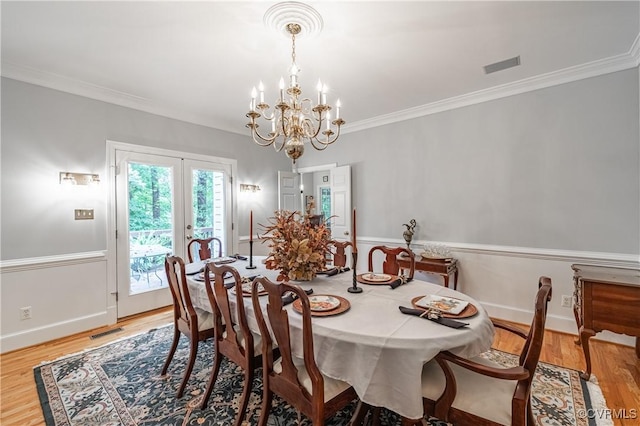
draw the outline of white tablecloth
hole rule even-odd
[[[370,285],[358,284],[364,291],[358,294],[349,293],[346,289],[352,285],[352,272],[348,271],[332,277],[320,276],[309,282],[294,282],[305,289],[313,288],[315,294],[329,294],[341,296],[350,301],[351,309],[339,315],[313,318],[314,350],[318,366],[325,375],[348,382],[353,386],[361,400],[374,406],[386,407],[406,417],[414,419],[422,418],[421,375],[422,366],[442,350],[448,350],[465,357],[474,356],[489,349],[494,338],[494,328],[484,308],[477,302],[462,293],[430,283],[415,280],[394,290],[387,285]],[[400,305],[411,307],[411,301],[415,296],[437,294],[471,301],[478,309],[478,315],[463,320],[470,325],[460,329],[451,328],[417,317],[403,314],[397,309]],[[273,280],[278,272],[265,269],[260,257],[254,257],[254,264],[259,268],[251,270],[245,268],[248,262],[239,261],[232,264],[243,277],[261,274]],[[211,311],[203,282],[197,281],[191,277],[188,281],[193,303],[198,307]],[[300,343],[292,348],[296,355],[302,357],[301,330],[300,315],[289,306],[292,339]],[[250,298],[246,298],[245,304],[250,328],[258,330]]]

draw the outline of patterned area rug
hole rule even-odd
[[[219,377],[206,410],[200,410],[198,406],[207,383],[212,362],[211,342],[201,342],[197,359],[183,398],[176,399],[175,394],[182,377],[183,366],[188,356],[188,340],[183,336],[166,377],[159,375],[172,339],[173,327],[168,326],[112,343],[35,367],[34,374],[46,424],[75,426],[156,425],[229,425],[233,423],[243,385],[242,372],[235,364],[223,361]],[[594,425],[603,426],[607,424],[583,418],[578,414],[592,408],[606,408],[600,389],[592,375],[592,382],[581,381],[576,371],[548,364],[540,364],[533,388],[534,412],[539,425]],[[298,423],[298,415],[294,408],[275,396],[269,425],[288,426]],[[245,424],[254,425],[259,419],[262,387],[259,369],[248,406]],[[333,426],[347,425],[355,405],[355,401],[325,424]],[[513,365],[516,359],[513,355],[493,350],[483,355],[506,365]],[[382,410],[382,425],[400,425],[400,419],[393,413]],[[447,426],[445,422],[435,419],[429,419],[430,426]],[[302,417],[299,425],[310,425],[309,419]]]

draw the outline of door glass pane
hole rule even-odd
[[[172,172],[172,167],[143,164],[128,162],[129,235],[130,265],[130,294],[135,294],[161,288],[168,287],[164,266],[164,259],[166,255],[173,252],[173,211],[172,207],[173,191],[171,182]]]
[[[194,224],[193,235],[194,238],[203,238],[216,237],[221,240],[223,255],[226,254],[225,212],[224,197],[224,173],[212,170],[197,169],[193,169],[192,176],[193,224]],[[212,257],[217,256],[218,245],[212,245]]]
[[[320,212],[323,216],[323,220],[325,220],[328,228],[331,230],[331,221],[326,221],[331,215],[331,191],[330,187],[320,187]]]

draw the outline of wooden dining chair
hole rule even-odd
[[[542,347],[548,303],[552,295],[552,284],[550,278],[542,276],[539,280],[539,287],[535,300],[534,316],[530,329],[526,332],[506,323],[494,321],[494,326],[508,331],[524,339],[524,343],[517,366],[508,368],[480,357],[465,359],[447,351],[438,354],[435,361],[428,362],[423,369],[422,379],[425,413],[457,425],[490,426],[503,425],[522,426],[535,424],[531,404],[531,386]]]
[[[187,247],[187,251],[189,262],[190,263],[194,262],[194,258],[193,254],[197,251],[199,260],[204,260],[208,259],[212,257],[212,245],[216,243],[218,250],[217,257],[222,257],[222,243],[220,239],[215,237],[211,237],[204,239],[193,239],[188,243]]]
[[[409,282],[413,279],[415,271],[415,256],[413,252],[403,247],[394,248],[385,246],[375,246],[370,249],[368,257],[368,265],[369,271],[374,272],[373,257],[376,252],[382,252],[385,256],[382,266],[382,273],[394,275],[400,275],[400,266],[397,259],[398,256],[403,254],[409,258],[409,271],[406,277]]]
[[[217,378],[223,357],[225,357],[242,368],[244,372],[244,386],[236,419],[235,425],[240,426],[244,418],[252,387],[255,369],[260,365],[260,358],[262,346],[260,335],[252,333],[248,325],[243,298],[242,279],[236,268],[226,265],[217,266],[212,263],[208,263],[205,268],[205,287],[215,317],[214,366],[200,408],[205,409]],[[233,307],[230,302],[229,295],[224,278],[227,274],[232,277],[234,290],[230,295],[236,299]],[[210,276],[211,272],[215,276],[212,284]]]
[[[188,290],[185,272],[185,265],[183,259],[177,256],[167,256],[165,260],[165,270],[172,296],[174,312],[174,334],[171,348],[160,374],[165,375],[175,353],[181,334],[185,335],[190,341],[190,349],[188,363],[181,383],[177,393],[178,398],[182,397],[187,382],[192,371],[197,353],[199,342],[214,337],[214,315],[193,306]]]
[[[327,377],[321,373],[316,363],[313,348],[313,336],[309,300],[304,290],[286,283],[274,283],[264,277],[253,280],[252,299],[255,315],[262,336],[263,370],[263,393],[260,418],[258,424],[262,426],[266,426],[271,409],[273,393],[277,394],[303,414],[310,418],[313,426],[325,425],[323,422],[357,398],[355,391],[348,383]],[[302,337],[303,359],[297,358],[292,354],[292,343],[289,321],[289,313],[283,305],[282,297],[290,292],[300,299],[302,308]],[[266,311],[270,328],[266,323],[259,297],[258,288],[262,284],[268,296]],[[274,361],[271,348],[277,343],[280,350],[280,357]]]
[[[333,251],[333,266],[336,267],[343,268],[347,266],[347,262],[346,249],[347,247],[351,247],[353,251],[353,243],[349,241],[343,241],[331,240],[328,245],[335,247],[335,251]]]

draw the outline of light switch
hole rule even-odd
[[[93,220],[94,218],[94,210],[92,209],[75,209],[75,220]]]

